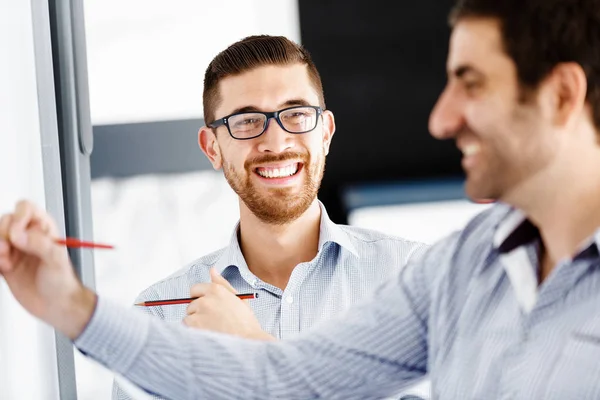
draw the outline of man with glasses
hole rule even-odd
[[[213,330],[261,340],[287,339],[347,309],[397,274],[407,261],[425,249],[425,245],[360,228],[338,225],[329,220],[325,208],[316,198],[324,171],[325,161],[335,129],[334,114],[326,108],[319,74],[306,49],[283,37],[253,36],[237,42],[216,56],[206,69],[203,98],[205,126],[199,130],[199,145],[216,170],[222,169],[229,184],[239,197],[240,221],[233,231],[229,245],[199,259],[142,292],[136,302],[201,296],[191,304],[144,307],[144,311],[169,321],[182,321],[189,326]],[[128,399],[126,383],[118,379],[113,388],[113,399]],[[257,292],[258,298],[243,302],[234,296],[235,292]]]

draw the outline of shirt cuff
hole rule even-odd
[[[98,297],[96,308],[92,317],[82,333],[74,342],[75,346],[83,353],[116,372],[122,373],[128,370],[138,355],[147,340],[150,323],[150,317],[134,310],[124,308],[109,300]]]

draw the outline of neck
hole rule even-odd
[[[539,228],[542,240],[541,269],[541,281],[550,274],[554,267],[560,260],[574,257],[584,243],[600,226],[600,160],[600,155],[596,150],[591,157],[586,157],[585,153],[571,152],[578,155],[578,160],[573,160],[569,163],[561,163],[563,168],[559,171],[546,171],[537,175],[524,185],[516,190],[518,197],[507,202],[524,211],[530,220]]]
[[[320,227],[321,211],[317,200],[315,199],[308,209],[297,219],[285,225],[274,225],[265,223],[258,219],[240,200],[240,246],[248,267],[259,279],[282,289],[286,287],[292,272],[297,264],[311,260],[317,255]]]

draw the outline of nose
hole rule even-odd
[[[258,138],[260,141],[258,145],[258,150],[261,152],[265,152],[282,153],[294,147],[295,135],[289,133],[282,129],[274,118],[270,118],[267,122],[267,126],[265,132]]]
[[[455,95],[451,88],[447,87],[440,96],[430,115],[429,122],[429,128],[431,135],[437,139],[441,140],[453,138],[458,131],[462,128],[465,123],[463,108],[463,101],[459,96]]]

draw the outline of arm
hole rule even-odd
[[[113,380],[112,395],[112,400],[132,400],[132,391],[135,389],[139,392],[141,389],[131,388],[132,384],[124,381],[121,377],[116,376]],[[155,300],[159,298],[152,288],[148,288],[135,299],[134,303],[138,303],[150,300]],[[164,319],[163,313],[161,312],[160,307],[137,307],[136,309],[149,315],[162,319]],[[148,295],[150,291],[152,294]]]
[[[425,372],[427,357],[427,325],[430,294],[436,264],[424,262],[407,265],[399,277],[381,289],[372,297],[339,318],[293,340],[276,342],[255,341],[222,334],[191,329],[118,307],[103,299],[96,301],[97,297],[77,280],[65,255],[46,234],[27,229],[32,219],[23,222],[23,210],[16,210],[16,234],[26,233],[27,241],[11,240],[0,241],[0,270],[18,301],[32,313],[71,337],[83,352],[145,389],[169,398],[284,398],[288,399],[325,398],[366,398],[383,397],[394,393]]]
[[[412,264],[399,279],[382,288],[374,298],[358,306],[340,319],[324,324],[319,330],[308,333],[295,340],[269,343],[245,340],[236,337],[182,328],[139,316],[127,315],[107,301],[101,300],[89,326],[76,343],[82,350],[139,385],[166,397],[179,398],[281,398],[291,399],[322,398],[363,398],[382,397],[396,392],[413,379],[422,375],[426,368],[427,352],[425,319],[428,302],[426,298],[413,298],[415,289],[420,290],[426,287],[423,274]]]
[[[252,310],[246,302],[236,297],[237,291],[214,268],[210,270],[211,282],[202,283],[193,285],[190,291],[190,297],[200,297],[187,307],[187,315],[183,321],[185,325],[198,329],[210,330],[258,340],[276,340],[274,337],[263,331]],[[131,386],[118,377],[114,379],[112,395],[112,400],[131,400]],[[145,301],[156,300],[163,298],[151,287],[138,296],[134,303],[140,303]],[[161,307],[137,307],[141,311],[161,319],[165,319]]]

